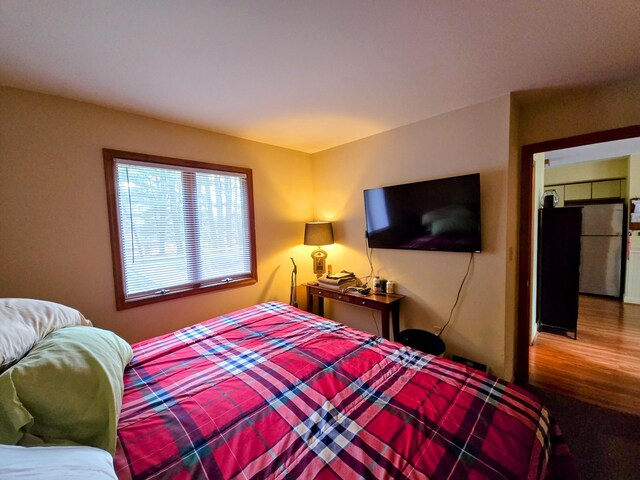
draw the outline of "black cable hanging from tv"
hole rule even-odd
[[[464,285],[470,270],[471,264],[475,253],[471,252],[469,261],[466,272],[464,276],[460,286],[458,290],[455,302],[450,312],[449,318],[445,324],[437,335],[438,338],[440,338],[442,334],[451,321],[453,312],[458,303],[462,289]]]
[[[372,249],[368,244],[368,236],[365,230],[365,250],[370,268],[369,276],[363,277],[365,280],[363,286],[366,287],[371,279],[373,278],[374,274],[373,258],[373,253]]]

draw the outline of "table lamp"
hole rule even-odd
[[[313,260],[313,270],[317,277],[322,276],[326,270],[326,261],[327,255],[326,251],[322,250],[319,246],[333,244],[334,240],[332,224],[331,222],[308,222],[305,226],[304,245],[310,245],[318,247],[310,254]]]

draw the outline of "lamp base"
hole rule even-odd
[[[326,259],[328,255],[324,250],[318,248],[312,252],[311,256],[313,260],[313,270],[318,278],[324,274],[326,270]]]

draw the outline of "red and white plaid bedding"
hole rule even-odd
[[[545,478],[552,459],[564,451],[546,410],[529,394],[512,384],[447,360],[421,353],[275,301],[248,308],[134,345],[135,356],[125,372],[125,393],[118,431],[118,446],[115,462],[118,478],[245,479],[334,479]],[[556,440],[560,448],[550,448]]]

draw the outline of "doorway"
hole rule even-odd
[[[518,296],[518,317],[516,347],[516,369],[515,378],[516,382],[525,386],[529,380],[529,346],[531,335],[531,282],[533,269],[532,260],[532,250],[533,176],[534,154],[539,153],[613,141],[640,137],[640,125],[593,133],[522,146],[521,156],[520,195],[520,242]]]

